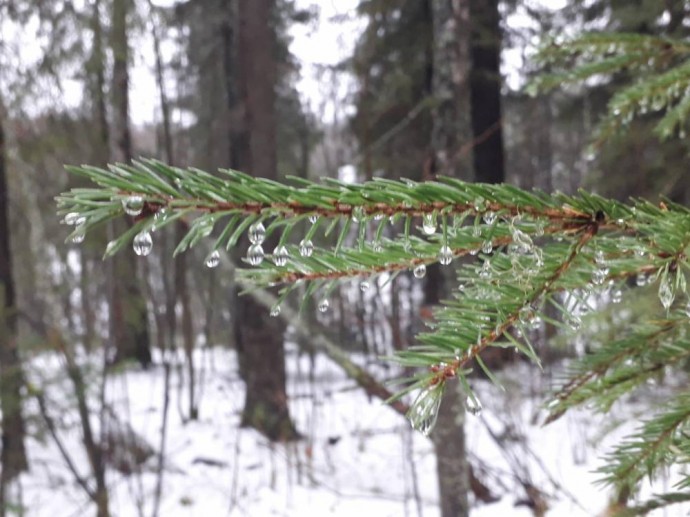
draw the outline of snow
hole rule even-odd
[[[173,368],[165,472],[160,515],[168,517],[196,515],[263,516],[439,516],[434,452],[429,440],[411,430],[406,421],[379,401],[370,400],[324,357],[316,357],[313,383],[309,381],[309,358],[288,347],[290,410],[305,439],[290,445],[272,444],[252,430],[238,428],[244,393],[234,352],[216,346],[197,353],[198,377],[203,380],[199,421],[185,422],[181,408],[187,408],[186,387],[180,383],[183,369]],[[609,491],[593,484],[598,476],[592,472],[601,462],[602,451],[635,426],[634,405],[604,420],[585,411],[568,414],[550,426],[542,427],[539,408],[542,398],[529,396],[544,389],[538,369],[518,363],[505,380],[506,393],[483,381],[473,381],[485,409],[480,417],[467,416],[467,445],[474,464],[478,461],[489,468],[482,478],[502,500],[490,505],[475,504],[471,515],[485,517],[499,515],[524,516],[533,515],[527,507],[514,505],[525,494],[515,478],[515,472],[547,493],[551,516],[590,516],[600,514],[606,507]],[[21,478],[21,490],[28,517],[78,516],[93,513],[93,507],[65,465],[52,439],[42,429],[35,405],[28,404],[32,435],[28,445],[32,470]],[[129,370],[110,376],[105,395],[116,414],[155,448],[159,447],[165,371],[159,366],[148,372]],[[62,429],[60,434],[82,475],[88,478],[88,465],[81,440],[74,399],[59,359],[53,354],[41,354],[30,361],[29,378],[35,383],[47,383],[46,392],[51,413]],[[110,470],[108,475],[113,515],[151,515],[156,476],[154,455],[134,475],[126,476]],[[91,388],[98,390],[98,359],[83,357]],[[601,439],[602,427],[615,418],[625,424]],[[652,515],[685,515],[689,507]],[[488,432],[489,427],[505,446],[499,448]],[[419,499],[414,499],[415,473]]]

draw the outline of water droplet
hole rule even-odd
[[[487,255],[493,252],[493,244],[490,240],[486,240],[482,245],[482,252]]]
[[[442,398],[439,386],[430,386],[421,391],[416,398],[407,414],[413,428],[427,437],[435,427]]]
[[[142,213],[144,206],[144,200],[142,196],[137,195],[133,195],[122,199],[122,205],[124,210],[128,215],[133,216],[137,216]]]
[[[258,245],[264,242],[266,232],[264,226],[260,221],[251,225],[248,232],[248,236],[251,243],[257,245]]]
[[[686,315],[686,316],[690,318],[690,302],[689,300],[685,306],[684,311]]]
[[[672,304],[675,297],[675,293],[672,284],[671,280],[668,275],[663,278],[660,284],[658,293],[659,299],[664,309],[668,310]]]
[[[483,407],[479,399],[475,396],[468,396],[466,400],[466,407],[468,412],[475,416],[479,416],[482,411]]]
[[[277,317],[279,316],[281,312],[281,308],[280,305],[276,305],[271,308],[270,313],[269,313],[271,317]]]
[[[610,269],[603,267],[605,268],[598,268],[594,270],[592,277],[592,283],[597,286],[603,285],[606,279]]]
[[[477,248],[470,248],[468,251],[470,255],[475,256],[479,253],[479,249]]]
[[[512,231],[512,235],[513,243],[517,245],[519,254],[526,254],[530,252],[533,248],[533,243],[531,238],[526,233],[519,229],[513,227]]]
[[[215,268],[219,265],[220,261],[220,254],[218,250],[213,250],[206,259],[205,262],[206,267],[211,268]]]
[[[568,325],[572,330],[577,331],[581,328],[582,322],[581,318],[574,314],[572,314],[568,317],[567,322]]]
[[[423,217],[423,223],[422,228],[423,232],[427,235],[432,235],[435,233],[437,225],[436,218],[434,214],[425,214]]]
[[[612,303],[618,304],[622,301],[623,293],[621,289],[617,289],[612,292],[611,299]]]
[[[413,273],[415,277],[419,279],[423,278],[426,274],[426,265],[424,264],[419,264],[414,268]]]
[[[63,219],[63,223],[67,225],[77,225],[85,223],[85,217],[81,216],[76,212],[71,212],[67,214]]]
[[[84,241],[85,237],[85,233],[82,228],[82,230],[78,230],[76,233],[75,232],[71,238],[71,242],[74,244],[80,244]]]
[[[374,219],[375,221],[379,221],[383,219],[384,215],[383,213],[377,213],[374,215]]]
[[[317,214],[311,214],[308,219],[311,224],[315,224],[319,217]]]
[[[647,283],[647,278],[646,274],[641,272],[636,277],[636,284],[638,287],[642,287],[646,285]]]
[[[383,247],[379,241],[378,241],[373,244],[373,251],[376,253],[380,253],[383,251]]]
[[[479,197],[475,199],[474,203],[474,207],[475,211],[480,212],[484,211],[486,207],[485,204],[485,200],[481,197]]]
[[[453,258],[453,253],[450,247],[444,244],[439,251],[438,257],[439,261],[442,265],[448,265],[452,262]]]
[[[359,285],[360,291],[364,292],[368,290],[370,286],[370,282],[366,280],[362,280]]]
[[[363,221],[365,217],[365,213],[364,208],[360,206],[357,206],[353,208],[352,213],[352,221],[356,223]]]
[[[304,239],[300,242],[299,247],[299,252],[302,257],[309,257],[313,254],[314,246],[311,240]]]
[[[641,258],[645,257],[646,253],[646,251],[645,249],[641,247],[637,247],[636,249],[635,247],[635,254],[640,258]]]
[[[135,253],[139,256],[145,256],[149,255],[152,249],[153,244],[151,234],[147,231],[142,231],[135,236],[133,240],[133,249]]]
[[[330,305],[328,299],[324,298],[319,302],[318,307],[319,312],[324,313],[328,310]]]
[[[274,249],[273,254],[273,261],[277,267],[281,267],[285,266],[289,257],[289,252],[285,246],[279,246]]]
[[[606,260],[604,254],[602,250],[597,250],[594,256],[594,260],[595,264],[601,267],[601,266],[605,266],[606,262]]]
[[[497,214],[495,212],[491,211],[487,211],[483,216],[483,221],[488,225],[493,225],[497,218]]]
[[[488,260],[483,263],[481,270],[480,268],[479,276],[480,278],[487,279],[491,278],[492,274],[492,271],[490,262]]]
[[[117,244],[117,242],[118,241],[114,240],[109,242],[108,243],[106,247],[106,255],[110,255],[113,251]]]
[[[264,250],[260,244],[254,244],[249,247],[247,254],[247,260],[250,265],[254,266],[258,266],[263,262],[264,256]]]

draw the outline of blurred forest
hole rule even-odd
[[[660,145],[651,132],[655,114],[637,120],[626,135],[600,146],[591,146],[592,132],[615,86],[631,78],[613,75],[532,98],[522,88],[539,71],[531,59],[540,40],[598,29],[686,37],[690,27],[686,2],[679,0],[577,0],[569,2],[538,0],[363,0],[346,3],[298,0],[0,0],[0,404],[2,412],[0,515],[195,515],[193,504],[166,480],[172,470],[185,468],[167,461],[170,426],[192,426],[214,418],[209,381],[217,370],[240,377],[244,389],[232,422],[259,435],[267,447],[287,447],[307,464],[314,453],[317,422],[296,409],[287,352],[306,359],[308,383],[321,383],[316,358],[321,357],[354,387],[378,402],[391,396],[385,380],[395,375],[378,360],[410,345],[434,305],[446,295],[451,276],[432,266],[421,281],[410,271],[387,283],[337,287],[324,307],[305,307],[300,318],[274,317],[250,295],[239,295],[228,263],[195,248],[172,259],[172,252],[185,228],[153,234],[153,241],[101,261],[107,242],[128,228],[109,224],[96,238],[64,240],[77,222],[57,218],[53,197],[81,183],[63,170],[63,164],[104,164],[146,157],[211,171],[227,167],[270,179],[331,177],[354,182],[379,177],[424,180],[442,174],[468,180],[571,193],[582,187],[616,198],[663,195],[686,205],[690,200],[690,182],[686,181],[687,138]],[[538,486],[518,460],[509,474],[496,474],[487,459],[465,447],[463,403],[450,396],[432,436],[438,481],[433,501],[421,501],[415,481],[395,501],[394,514],[457,516],[511,495],[529,515],[545,515],[560,489]],[[115,386],[132,371],[144,388],[148,377],[162,380],[160,401],[146,418],[156,421],[155,439],[144,436]],[[582,342],[572,342],[551,325],[534,330],[543,360],[555,362],[587,352]],[[38,496],[64,486],[81,496],[81,503],[57,509]],[[332,63],[315,63],[317,35],[342,39]],[[495,369],[517,363],[513,350],[484,359]],[[405,404],[376,407],[404,423]],[[233,459],[219,455],[199,462],[232,469]],[[113,496],[117,484],[130,487],[134,504]],[[217,357],[236,357],[236,369],[226,370],[215,364]],[[245,514],[228,502],[216,514]],[[50,462],[35,461],[48,446],[55,451]],[[548,391],[550,378],[546,377],[532,390]],[[241,264],[244,254],[228,254],[229,263]],[[643,296],[635,310],[644,311]]]

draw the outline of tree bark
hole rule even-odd
[[[472,131],[474,150],[474,174],[476,182],[500,183],[505,180],[501,108],[501,89],[500,58],[501,42],[500,17],[497,0],[469,0],[471,27],[471,41],[470,52],[471,56],[470,95]]]
[[[0,476],[0,514],[5,515],[6,489],[9,482],[22,472],[28,469],[24,440],[25,436],[25,425],[22,413],[22,400],[21,391],[23,380],[21,361],[17,348],[17,319],[15,289],[10,244],[9,203],[4,125],[5,111],[0,98],[0,408],[2,412],[2,450],[0,454],[2,469]]]
[[[277,76],[276,59],[276,36],[272,21],[275,15],[275,0],[237,0],[237,75],[231,78],[236,85],[243,114],[243,134],[238,140],[248,143],[243,152],[234,141],[231,147],[235,152],[231,158],[233,166],[261,177],[277,179],[275,93]],[[268,310],[249,297],[245,297],[235,305],[234,317],[236,342],[241,374],[246,384],[246,395],[241,424],[257,429],[272,440],[288,441],[299,437],[290,417],[287,403],[285,361],[283,337],[285,326],[278,318],[270,318]],[[272,243],[263,243],[268,252]],[[231,109],[237,107],[231,98]]]
[[[136,256],[131,253],[119,254],[112,258],[113,275],[111,279],[110,299],[110,328],[111,346],[115,349],[114,363],[134,359],[146,368],[151,364],[151,354],[148,327],[147,309],[139,277]],[[112,7],[111,47],[113,56],[112,95],[113,109],[112,116],[115,160],[127,163],[133,159],[132,142],[129,124],[129,73],[128,68],[129,54],[127,26],[127,19],[130,8],[130,0],[113,0]],[[118,235],[127,230],[126,223],[116,222],[113,226],[113,233]]]

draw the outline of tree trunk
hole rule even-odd
[[[248,143],[243,152],[233,141],[232,165],[257,176],[273,179],[277,179],[275,93],[277,72],[275,59],[276,37],[272,22],[274,18],[275,0],[238,0],[237,53],[237,76],[227,78],[236,83],[243,114],[243,134],[238,141]],[[241,373],[246,385],[246,395],[242,418],[242,425],[254,427],[272,440],[293,440],[299,437],[290,417],[287,403],[284,346],[283,340],[284,324],[277,318],[270,318],[268,310],[249,297],[244,297],[237,303],[234,317],[236,341]],[[235,100],[230,96],[230,108],[237,108]],[[271,243],[263,243],[264,248],[270,251]]]
[[[431,174],[443,174],[467,180],[472,178],[471,146],[466,145],[472,138],[471,127],[468,121],[470,110],[470,69],[469,10],[468,0],[430,0],[434,32],[432,91],[438,103],[433,115],[432,144],[433,149]],[[465,411],[464,406],[453,383],[446,391],[435,429],[431,436],[436,453],[442,517],[456,517],[469,515],[468,491],[469,487],[469,467],[466,455],[464,429]],[[424,305],[433,306],[438,304],[449,280],[446,276],[449,270],[436,264],[429,268],[424,288]]]
[[[111,345],[115,350],[114,363],[135,359],[145,368],[151,364],[151,354],[148,328],[147,309],[137,270],[136,256],[130,252],[119,254],[112,258],[113,275],[111,279],[110,327]],[[112,11],[111,46],[113,54],[112,98],[113,106],[113,134],[115,141],[114,156],[117,161],[130,162],[132,158],[132,142],[129,124],[129,74],[128,69],[129,53],[127,31],[127,18],[130,7],[130,0],[113,0]],[[119,221],[113,224],[113,234],[118,235],[127,230],[127,223]]]
[[[4,126],[5,111],[0,98],[0,409],[2,413],[2,450],[0,454],[2,469],[0,476],[0,514],[4,515],[6,502],[6,489],[9,482],[28,467],[24,441],[25,427],[22,411],[21,389],[23,384],[23,377],[20,359],[17,349],[17,328],[15,288],[12,269],[10,246],[9,203]]]
[[[501,36],[498,0],[469,0],[471,25],[471,58],[470,91],[472,130],[474,150],[474,170],[476,182],[501,183],[505,180],[501,109],[501,89],[500,60]]]

